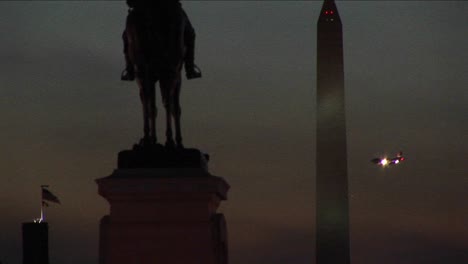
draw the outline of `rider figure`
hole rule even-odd
[[[186,52],[184,58],[184,63],[186,74],[187,79],[201,78],[201,72],[199,68],[195,65],[194,61],[195,39],[195,31],[187,15],[180,5],[179,0],[175,0],[182,13],[184,25],[184,45],[186,48]],[[128,50],[128,41],[127,36],[125,30],[122,35],[124,46],[124,50],[126,65],[126,67],[122,74],[121,79],[127,81],[131,81],[135,79],[135,74],[133,66],[130,61]],[[127,4],[129,7],[129,14],[135,10],[132,10],[138,6],[140,2],[144,2],[144,0],[127,0]]]

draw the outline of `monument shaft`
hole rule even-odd
[[[325,0],[318,21],[317,32],[317,132],[316,145],[317,149],[316,164],[317,190],[316,188],[317,206],[316,212],[317,226],[316,255],[317,264],[345,264],[350,263],[349,244],[349,224],[347,164],[346,124],[345,113],[343,46],[342,24],[334,0]]]

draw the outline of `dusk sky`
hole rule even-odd
[[[343,24],[348,148],[351,243],[351,261],[357,264],[468,264],[468,1],[336,1]],[[48,207],[50,264],[98,263],[98,222],[109,210],[107,202],[97,194],[95,179],[109,176],[116,167],[117,152],[132,147],[142,135],[141,110],[136,82],[120,82],[120,74],[124,67],[121,38],[128,7],[124,1],[0,1],[0,132],[0,263],[5,264],[22,264],[21,223],[40,217],[40,185],[47,183],[63,204]],[[315,264],[315,132],[316,82],[316,24],[323,1],[181,1],[197,32],[196,62],[202,70],[203,78],[183,82],[181,99],[184,144],[210,154],[210,173],[224,178],[232,186],[227,199],[220,207],[228,222],[230,264]],[[368,162],[375,157],[394,154],[402,150],[407,160],[399,166],[383,169]],[[163,138],[162,121],[158,137]],[[160,114],[164,110],[158,100]]]

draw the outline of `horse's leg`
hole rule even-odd
[[[173,110],[173,104],[171,98],[172,95],[171,92],[172,81],[168,80],[161,80],[160,82],[160,86],[162,98],[166,113],[166,146],[168,147],[172,147],[175,145],[172,134],[172,125],[171,118]]]
[[[137,78],[137,82],[139,87],[139,91],[140,99],[142,105],[143,119],[143,126],[144,135],[143,142],[147,142],[146,141],[149,137],[149,133],[150,129],[149,128],[149,124],[148,120],[149,116],[147,100],[148,99],[145,93],[147,82],[144,80],[139,79],[141,78]]]
[[[149,124],[150,130],[150,140],[151,144],[156,144],[157,142],[156,121],[157,112],[156,101],[156,93],[155,89],[156,83],[152,81],[149,85],[148,96],[148,103],[150,119],[150,126]]]
[[[174,112],[173,112],[175,124],[176,134],[176,141],[177,145],[179,148],[183,148],[182,140],[181,127],[181,109],[180,102],[181,82],[181,78],[180,73],[175,84],[174,89],[173,100]]]

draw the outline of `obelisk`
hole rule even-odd
[[[316,158],[316,196],[317,200],[316,219],[316,264],[350,264],[349,237],[349,224],[347,162],[346,128],[345,109],[343,46],[342,24],[334,0],[325,0],[322,7],[317,26],[317,132],[316,145],[317,149]]]

